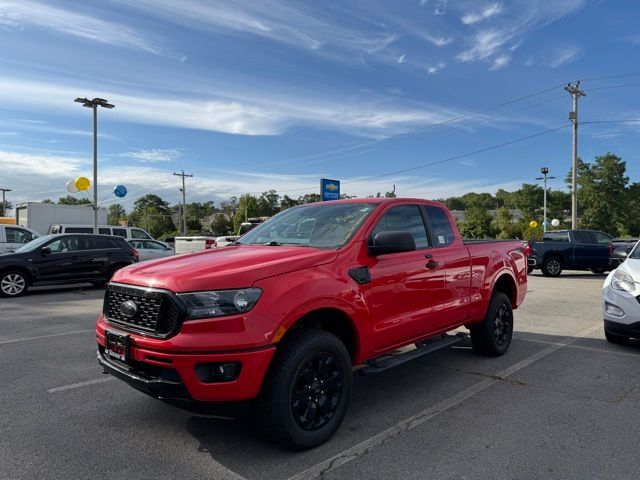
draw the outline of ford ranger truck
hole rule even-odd
[[[385,369],[382,356],[409,344],[421,347],[448,338],[444,333],[464,326],[469,329],[473,348],[482,355],[504,355],[511,342],[514,310],[524,301],[527,282],[527,255],[522,241],[485,241],[463,242],[449,211],[440,203],[416,199],[351,199],[310,204],[287,209],[250,231],[231,246],[129,266],[117,272],[106,289],[103,311],[97,321],[98,360],[105,371],[152,396],[173,404],[196,405],[256,401],[263,430],[277,442],[292,449],[310,449],[330,439],[343,421],[352,393],[353,367],[367,362],[366,370]]]

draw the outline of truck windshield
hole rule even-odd
[[[339,248],[347,243],[374,209],[376,204],[362,203],[341,203],[337,204],[323,203],[317,203],[304,206],[291,208],[280,213],[260,225],[240,238],[236,244],[247,245],[295,245],[329,249]]]

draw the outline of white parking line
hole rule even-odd
[[[590,347],[579,345],[571,345],[566,343],[560,342],[554,342],[537,339],[529,338],[525,336],[517,336],[516,338],[519,340],[550,345],[558,345],[567,346],[571,348],[585,350],[594,352],[603,353],[626,356],[635,357],[640,357],[640,354],[622,351],[599,348],[594,347]]]
[[[503,379],[565,347],[597,330],[602,328],[601,322],[579,333],[562,344],[553,344],[535,354],[530,356],[495,375],[495,378],[487,378],[456,394],[400,422],[372,437],[312,467],[289,478],[289,480],[301,480],[318,478],[343,465],[366,454],[376,447],[395,437],[402,435],[409,430],[458,405],[466,400],[498,383]]]
[[[93,332],[95,331],[93,328],[88,330],[81,330],[61,333],[45,335],[29,337],[7,340],[0,341],[0,345],[7,344],[15,343],[25,341],[62,336]]]
[[[110,376],[86,381],[68,385],[54,388],[47,390],[48,393],[54,393],[67,390],[86,386],[105,382],[110,381],[116,378]]]

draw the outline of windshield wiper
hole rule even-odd
[[[311,246],[307,244],[303,244],[295,242],[285,242],[275,241],[271,241],[267,243],[263,243],[262,245],[267,246],[279,246],[290,245],[302,247],[307,247]]]

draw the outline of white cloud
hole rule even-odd
[[[0,100],[6,105],[55,109],[60,112],[73,112],[78,115],[82,113],[72,100],[81,92],[92,90],[90,97],[97,96],[107,99],[116,105],[116,109],[100,112],[103,119],[213,131],[232,134],[253,135],[277,135],[285,131],[290,125],[308,124],[341,131],[348,129],[349,133],[366,136],[393,135],[421,125],[427,125],[454,116],[459,113],[436,105],[404,106],[394,102],[391,106],[371,98],[358,102],[349,102],[300,97],[268,95],[257,96],[251,100],[247,94],[239,92],[232,97],[217,98],[179,97],[154,97],[132,91],[126,94],[75,85],[62,85],[0,76]]]
[[[435,65],[427,67],[427,73],[431,75],[438,73],[440,71],[446,67],[446,65],[444,62],[440,62]]]
[[[171,162],[182,156],[182,151],[175,149],[139,149],[120,154],[119,157],[131,158],[143,163]]]
[[[23,28],[30,26],[51,30],[66,35],[70,35],[105,44],[130,48],[163,55],[167,54],[150,39],[140,34],[135,30],[123,25],[80,13],[72,10],[55,7],[42,2],[27,0],[0,0],[0,25],[16,28]]]
[[[574,61],[581,57],[584,53],[583,49],[577,46],[573,45],[568,45],[556,49],[549,53],[551,54],[547,57],[546,64],[551,67],[555,68]]]
[[[434,9],[433,13],[435,16],[439,16],[446,15],[447,11],[448,0],[437,0]]]
[[[509,64],[511,58],[507,55],[500,55],[494,59],[494,62],[490,70],[497,70],[501,69],[505,67]]]
[[[397,63],[401,64],[406,62],[406,55],[404,54],[402,54],[399,58],[398,56]]]
[[[473,47],[458,54],[456,58],[463,62],[467,62],[479,60],[484,60],[496,53],[500,47],[501,47],[513,37],[513,33],[508,31],[496,30],[492,29],[478,32],[473,39]]]
[[[454,40],[453,37],[445,36],[434,36],[427,34],[423,37],[425,38],[430,42],[436,46],[439,47],[443,47],[449,45]]]
[[[501,4],[496,2],[487,5],[481,10],[473,12],[470,12],[462,16],[461,19],[462,23],[466,25],[471,25],[493,17],[501,13],[503,9]]]
[[[71,177],[78,173],[83,165],[89,161],[78,158],[54,155],[40,154],[33,154],[0,150],[0,171],[2,171],[4,176],[8,177],[12,174],[18,174],[23,180],[19,183],[27,189],[33,176],[44,177]],[[25,181],[28,177],[29,181]]]

